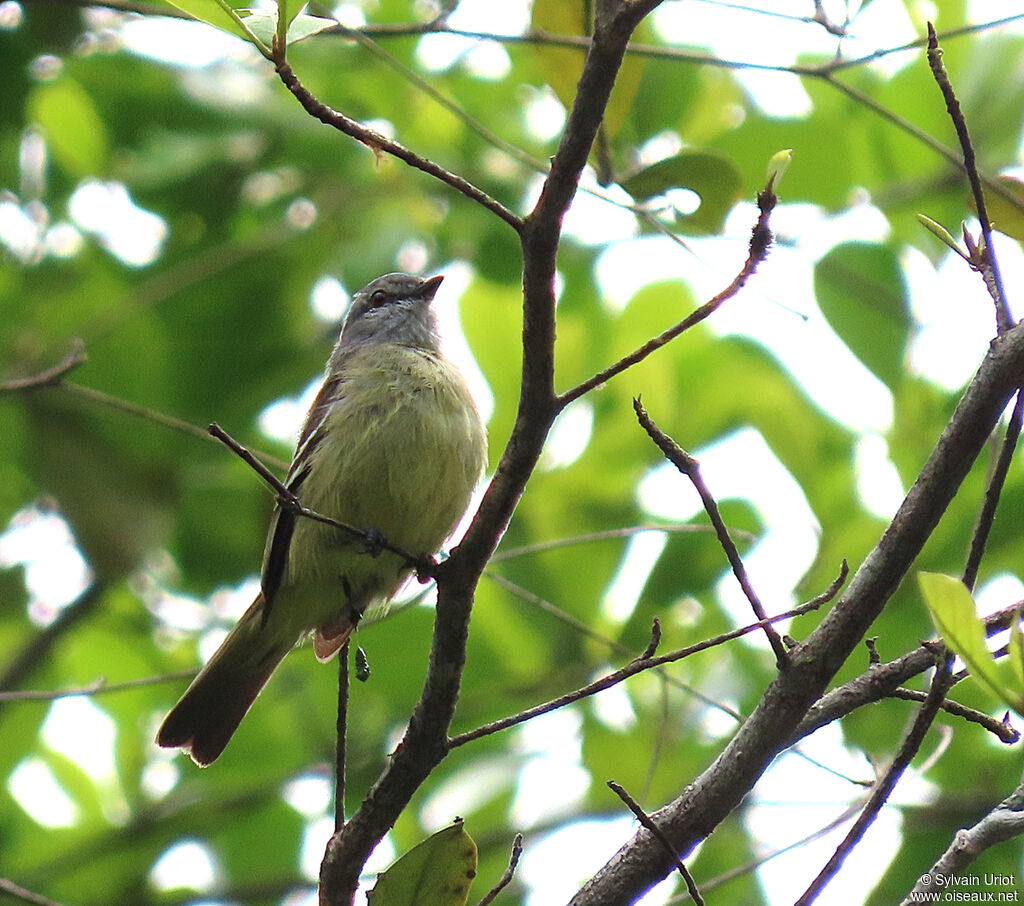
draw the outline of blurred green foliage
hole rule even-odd
[[[273,401],[297,396],[320,372],[335,331],[311,312],[310,291],[326,275],[352,290],[387,270],[468,264],[459,313],[464,334],[494,398],[489,425],[492,469],[512,428],[519,391],[519,242],[495,216],[403,164],[373,153],[306,116],[259,55],[238,49],[201,68],[157,61],[125,47],[119,34],[136,17],[43,3],[25,5],[23,21],[0,32],[0,208],[36,231],[22,247],[5,238],[0,279],[0,380],[36,374],[62,360],[78,336],[89,357],[67,380],[136,407],[134,414],[65,385],[0,395],[0,527],[35,501],[63,514],[93,574],[95,603],[15,680],[18,688],[53,689],[155,676],[196,666],[198,628],[169,630],[163,618],[197,598],[207,624],[225,622],[208,608],[213,592],[237,586],[257,572],[270,498],[253,474],[218,445],[159,421],[165,415],[201,429],[215,420],[248,445],[287,460],[288,446],[260,433],[258,416]],[[821,529],[816,561],[789,597],[764,602],[773,613],[826,588],[844,556],[855,567],[885,526],[859,496],[854,467],[859,436],[812,401],[769,348],[700,326],[584,399],[591,434],[574,462],[542,465],[531,481],[501,546],[528,550],[494,564],[477,595],[455,733],[558,696],[645,648],[653,616],[661,619],[665,652],[735,627],[716,590],[727,563],[706,531],[670,533],[625,619],[603,603],[631,545],[628,534],[530,552],[530,545],[649,523],[636,487],[660,459],[635,424],[630,399],[639,392],[662,427],[692,452],[745,428],[755,428],[799,485]],[[919,51],[893,74],[863,64],[802,82],[812,106],[807,115],[780,117],[760,110],[734,70],[686,58],[630,58],[609,112],[604,164],[638,202],[649,202],[684,239],[720,231],[737,199],[752,200],[774,151],[795,148],[782,201],[840,215],[866,195],[887,220],[885,239],[846,243],[804,263],[829,326],[893,394],[889,454],[906,487],[929,452],[956,403],[953,395],[910,373],[905,349],[916,331],[903,268],[908,247],[937,262],[944,250],[913,216],[919,210],[951,229],[968,213],[962,179],[948,163],[872,103],[948,145],[953,134]],[[0,701],[0,781],[39,758],[78,809],[70,827],[42,828],[0,782],[1,874],[68,905],[187,903],[190,890],[156,890],[149,874],[175,841],[202,840],[214,856],[222,900],[269,905],[312,883],[299,867],[306,817],[281,798],[290,778],[330,775],[337,675],[303,650],[287,659],[221,759],[205,772],[154,751],[152,731],[185,682],[174,680],[95,697],[116,728],[113,778],[102,782],[41,738],[47,703]],[[531,103],[571,101],[580,52],[508,42],[505,74],[479,73],[466,53],[439,70],[425,67],[416,35],[381,38],[383,48],[455,102],[465,117],[444,109],[372,52],[331,33],[291,47],[290,63],[314,95],[348,115],[394,129],[399,141],[478,185],[511,209],[523,212],[538,179],[530,161],[495,148],[470,117],[535,160],[547,160],[558,139],[531,127]],[[527,854],[550,831],[581,817],[621,817],[624,810],[603,784],[613,777],[651,810],[669,800],[717,756],[723,731],[707,729],[721,714],[690,689],[747,714],[772,675],[764,644],[756,635],[627,683],[629,719],[611,721],[593,701],[574,706],[588,786],[571,814],[552,814],[527,831]],[[558,389],[569,388],[681,318],[700,302],[684,282],[646,281],[623,308],[607,304],[594,267],[608,242],[565,241],[560,253]],[[373,676],[351,690],[347,808],[354,809],[376,776],[421,690],[432,624],[430,609],[414,605],[360,631]],[[927,770],[936,799],[908,814],[902,846],[871,902],[894,903],[952,836],[1018,783],[1020,762],[971,725],[957,724],[947,752]],[[391,840],[401,853],[456,815],[431,823],[424,815],[437,792],[486,774],[490,788],[457,806],[480,850],[476,900],[503,872],[516,826],[509,812],[528,753],[513,730],[455,750],[396,823]],[[1024,81],[1009,76],[1024,54],[1021,36],[991,27],[949,41],[945,61],[972,125],[982,166],[990,176],[1020,160]],[[154,259],[130,267],[78,220],[68,247],[71,198],[95,182],[122,186],[136,205],[160,218],[167,232]],[[984,462],[970,476],[921,557],[921,568],[958,573],[984,487]],[[911,706],[894,700],[859,711],[842,722],[847,744],[873,758],[889,757]],[[905,583],[873,630],[883,658],[899,656],[932,631],[912,583]],[[19,575],[0,571],[0,674],[39,636]],[[699,884],[753,860],[756,848],[738,815],[718,829],[690,866]],[[997,522],[983,575],[1020,568],[1020,523]],[[749,552],[766,529],[756,506],[740,497],[722,502],[729,525],[751,534],[740,549]],[[422,20],[426,4],[407,0],[363,2],[370,25]],[[562,3],[535,2],[532,24],[562,34],[584,33]],[[731,903],[763,902],[755,877],[745,872],[721,889]],[[1011,874],[1020,866],[1018,845],[986,852],[983,870]],[[964,3],[936,0],[940,30],[966,25]],[[1008,512],[1021,512],[1024,478],[1018,462],[1005,491]],[[968,704],[989,711],[997,705],[981,689],[957,689]],[[675,209],[671,189],[696,192],[697,212]],[[641,149],[668,137],[665,154],[652,161]],[[870,104],[836,89],[830,78],[864,92]],[[799,637],[821,617],[810,614],[789,629]],[[642,41],[670,45],[658,30],[645,26]],[[866,656],[846,666],[842,680],[866,669]],[[738,12],[743,27],[757,28],[758,15]],[[526,895],[517,880],[502,901]],[[794,42],[813,26],[793,22]]]

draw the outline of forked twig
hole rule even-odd
[[[683,659],[699,652],[721,645],[762,628],[766,625],[814,611],[834,598],[844,583],[848,572],[847,564],[844,560],[840,574],[824,592],[797,608],[722,634],[687,647],[660,655],[648,655],[661,627],[653,629],[651,640],[642,655],[635,658],[621,668],[585,686],[557,698],[450,738],[448,742],[449,749],[463,745],[476,739],[496,733],[605,690],[641,672]]]
[[[738,551],[729,534],[713,496],[702,478],[698,461],[679,446],[654,423],[638,398],[632,402],[638,419],[643,428],[669,461],[690,480],[700,497],[739,584],[764,630],[775,655],[780,670],[785,667],[789,659],[788,654],[780,636],[771,625],[764,609],[750,581]]]
[[[932,23],[928,22],[928,43],[927,58],[935,81],[943,95],[947,110],[957,135],[963,154],[963,167],[970,185],[984,240],[984,248],[980,250],[979,265],[995,304],[998,331],[1001,335],[1013,326],[1014,320],[1010,311],[992,240],[992,226],[988,215],[981,178],[977,168],[976,157],[962,110],[942,61],[942,52]]]

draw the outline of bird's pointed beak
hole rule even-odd
[[[422,298],[428,300],[432,300],[437,290],[444,278],[443,275],[438,275],[424,280],[417,294]]]

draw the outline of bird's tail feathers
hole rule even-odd
[[[274,670],[294,645],[295,639],[274,637],[263,624],[264,598],[260,594],[170,712],[159,730],[156,741],[161,747],[186,749],[198,766],[207,766],[219,756]]]

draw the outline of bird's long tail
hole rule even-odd
[[[272,673],[297,640],[276,636],[263,621],[263,596],[259,595],[165,719],[155,739],[160,747],[185,749],[199,766],[207,766],[219,756]]]

